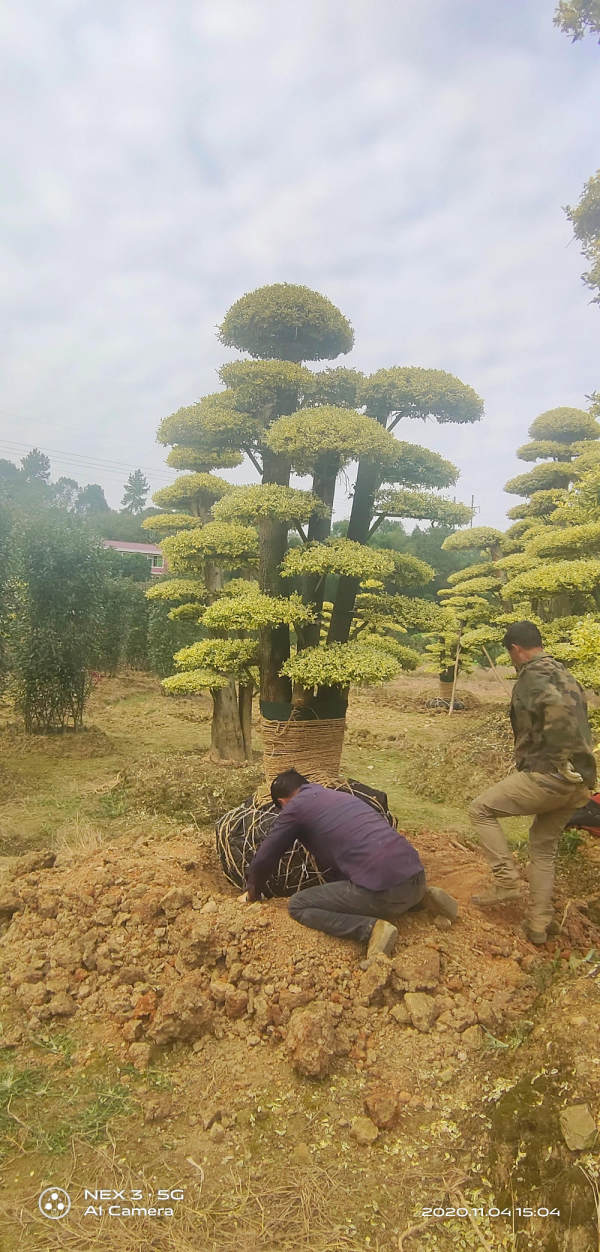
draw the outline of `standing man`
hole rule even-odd
[[[293,768],[279,774],[270,786],[273,803],[282,810],[249,866],[247,876],[247,899],[255,901],[280,858],[299,839],[321,867],[335,870],[340,879],[295,893],[289,900],[289,913],[299,923],[335,936],[352,938],[368,943],[367,958],[393,950],[399,932],[390,920],[423,903],[453,919],[459,910],[456,901],[440,889],[426,889],[425,873],[417,852],[405,837],[397,832],[380,812],[356,796],[311,783]]]
[[[473,902],[483,907],[519,898],[522,883],[497,817],[534,815],[529,836],[529,863],[530,911],[525,927],[532,943],[545,944],[553,916],[554,863],[559,836],[574,809],[586,802],[597,777],[584,691],[563,664],[544,652],[541,634],[533,622],[523,621],[511,624],[502,640],[518,673],[512,696],[510,715],[515,743],[516,771],[478,796],[471,805],[470,815],[484,853],[492,869],[493,884],[489,892],[473,897]]]

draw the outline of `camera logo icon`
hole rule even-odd
[[[71,1202],[70,1197],[64,1189],[57,1187],[49,1187],[44,1190],[39,1197],[38,1204],[41,1214],[45,1217],[52,1220],[59,1220],[67,1215],[71,1207]]]

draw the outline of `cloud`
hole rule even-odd
[[[300,281],[327,293],[353,321],[357,345],[347,362],[369,371],[388,364],[418,364],[448,369],[475,387],[486,401],[486,420],[472,428],[411,425],[405,435],[454,457],[462,472],[458,494],[477,498],[482,520],[500,523],[507,503],[501,485],[516,469],[514,454],[535,414],[557,404],[582,404],[597,384],[599,317],[578,277],[584,266],[560,206],[573,201],[597,163],[598,51],[592,41],[575,46],[551,27],[551,11],[536,0],[501,7],[489,0],[424,0],[419,6],[367,0],[176,0],[167,7],[159,1],[34,0],[3,13],[5,64],[1,133],[7,189],[4,201],[5,280],[3,438],[155,469],[157,486],[168,473],[153,436],[160,417],[216,387],[215,369],[226,355],[213,334],[228,305],[245,290],[276,280]],[[123,475],[91,472],[118,503]]]

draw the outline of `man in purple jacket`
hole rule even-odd
[[[399,933],[389,919],[425,903],[435,911],[454,919],[459,911],[456,901],[439,888],[426,888],[425,873],[417,852],[405,837],[391,827],[384,816],[360,798],[310,782],[292,768],[279,774],[270,786],[273,803],[282,810],[249,866],[247,874],[247,899],[253,902],[260,897],[262,889],[281,857],[298,839],[312,855],[320,867],[334,870],[340,879],[295,893],[288,902],[291,916],[302,924],[336,936],[353,938],[368,943],[368,959],[380,952],[391,953]]]

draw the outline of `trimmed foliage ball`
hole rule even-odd
[[[223,344],[249,353],[252,357],[300,362],[304,360],[329,360],[352,350],[354,339],[353,328],[337,307],[324,296],[306,287],[285,283],[280,283],[260,288],[243,296],[231,306],[219,330],[219,338]]]

